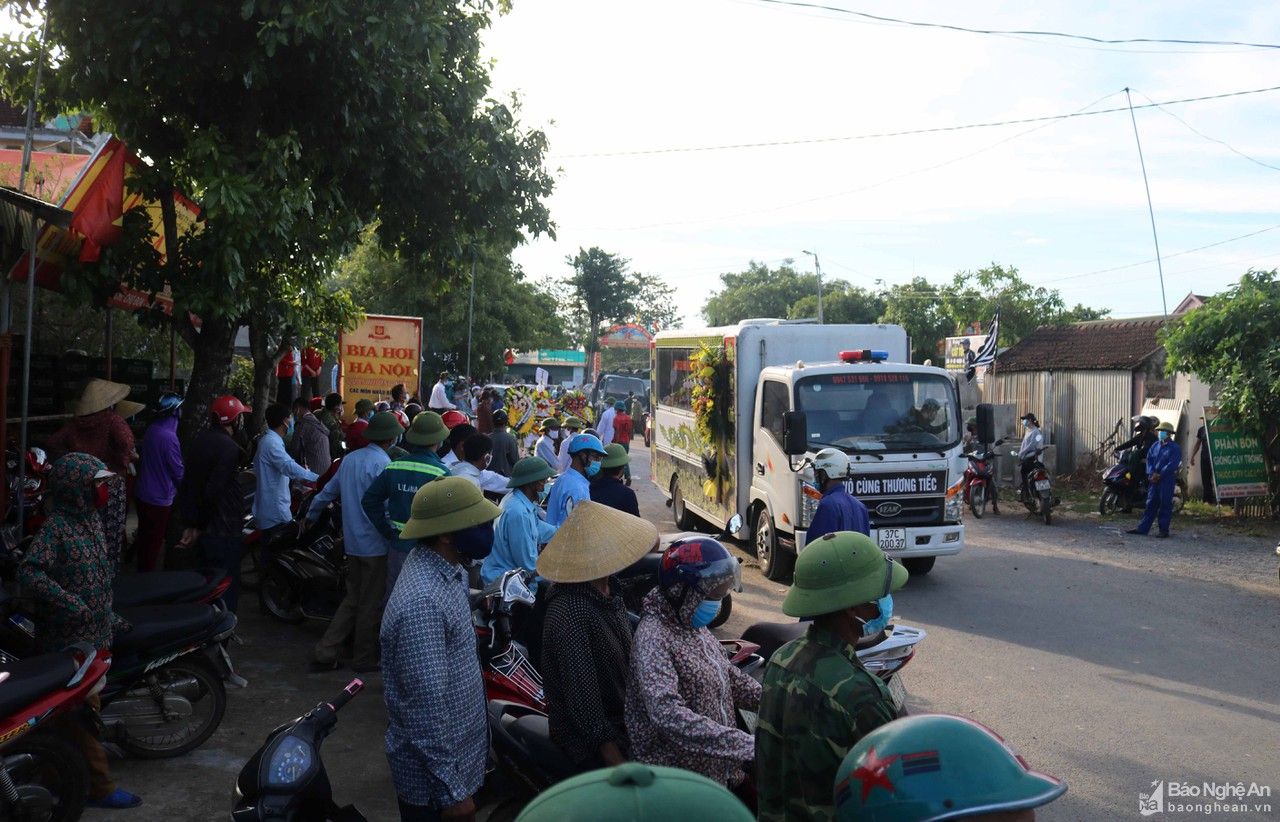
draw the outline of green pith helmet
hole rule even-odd
[[[611,443],[605,447],[606,456],[601,463],[601,469],[621,468],[629,463],[629,454],[620,443]]]
[[[585,422],[581,419],[577,417],[569,416],[564,422],[564,427],[570,429],[579,431],[583,430],[586,426]]]
[[[416,539],[450,533],[492,521],[498,517],[500,509],[484,497],[479,487],[463,477],[445,477],[426,483],[416,492],[411,503],[410,518],[400,533],[401,539]]]
[[[561,426],[559,421],[554,418],[547,418],[542,423],[540,429],[544,432],[552,430],[558,430]]]
[[[921,714],[893,721],[867,734],[850,750],[837,771],[833,792],[837,822],[936,822],[996,812],[1011,812],[1042,806],[1062,795],[1068,786],[1054,777],[1033,771],[998,735],[979,723],[961,717],[935,714]]]
[[[381,442],[399,438],[404,430],[396,416],[390,412],[378,412],[371,419],[362,436],[371,443]]]
[[[1172,423],[1168,421],[1163,421],[1154,429],[1157,431],[1166,431],[1172,434],[1177,432],[1176,431]]]
[[[688,819],[713,819],[717,822],[751,822],[754,818],[745,805],[723,786],[687,770],[632,762],[610,768],[591,771],[558,783],[533,799],[517,817],[517,822],[665,822]]]
[[[513,467],[506,487],[513,489],[519,488],[544,479],[548,479],[555,475],[555,471],[543,458],[536,456],[521,458]]]
[[[409,428],[405,434],[405,440],[412,445],[427,446],[437,445],[447,439],[449,431],[438,413],[430,411],[420,411],[414,418]]]
[[[835,612],[875,600],[902,587],[910,576],[903,566],[891,560],[864,534],[844,531],[826,534],[806,546],[796,561],[792,585],[783,601],[783,613],[795,617],[813,617]]]

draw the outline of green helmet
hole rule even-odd
[[[700,775],[676,768],[646,765],[632,762],[579,775],[556,784],[532,800],[517,817],[517,822],[663,822],[676,819],[714,819],[718,822],[751,822],[754,818],[745,805],[724,787]]]
[[[1064,794],[1068,786],[1054,777],[1034,772],[997,734],[979,723],[957,716],[923,713],[891,722],[867,734],[850,750],[837,771],[833,794],[838,822],[936,822],[999,812],[1011,812],[1042,806]]]
[[[902,587],[910,576],[904,567],[888,558],[866,535],[844,531],[829,533],[806,545],[796,562],[792,585],[784,599],[782,610],[786,615],[796,617],[814,617],[839,611],[879,599]]]

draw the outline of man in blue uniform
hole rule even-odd
[[[566,447],[570,458],[569,468],[560,475],[553,486],[547,505],[547,523],[557,527],[564,521],[577,503],[590,499],[590,481],[600,473],[602,460],[608,455],[597,436],[583,433],[575,436]]]
[[[813,462],[815,482],[822,496],[806,535],[806,544],[814,542],[825,534],[840,531],[852,531],[869,536],[870,528],[868,511],[864,504],[850,494],[846,488],[845,481],[849,474],[849,459],[847,454],[836,448],[824,448],[815,455]]]
[[[1166,420],[1156,428],[1157,442],[1147,451],[1146,466],[1149,477],[1149,489],[1145,511],[1137,526],[1127,533],[1147,535],[1158,514],[1159,537],[1168,538],[1172,514],[1173,498],[1182,459],[1181,447],[1173,440],[1174,426]]]

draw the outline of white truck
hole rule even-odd
[[[851,455],[850,492],[869,508],[872,540],[916,574],[928,573],[937,556],[959,553],[964,545],[962,423],[957,383],[944,369],[909,364],[909,339],[903,327],[891,325],[813,325],[768,319],[743,321],[736,326],[658,333],[654,346],[652,479],[668,497],[679,528],[694,529],[699,518],[754,545],[763,572],[772,580],[786,578],[805,543],[806,531],[821,497],[807,463],[820,448],[837,446]]]

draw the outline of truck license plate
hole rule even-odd
[[[903,528],[882,528],[877,531],[878,546],[884,551],[891,551],[902,550],[906,548],[906,530]]]
[[[1035,482],[1035,488],[1040,491],[1049,490],[1051,484],[1049,480],[1039,480]]]

